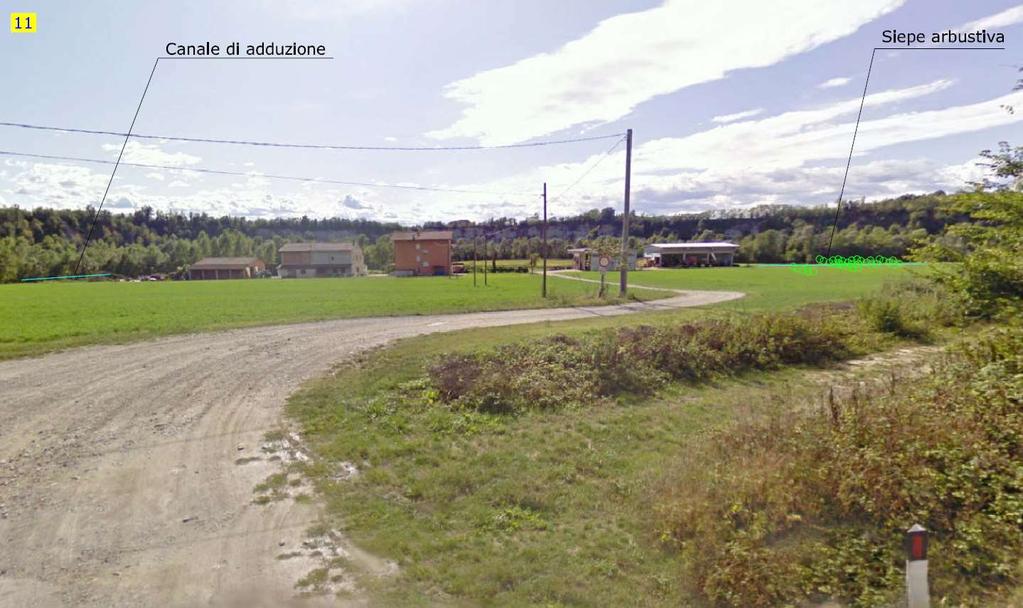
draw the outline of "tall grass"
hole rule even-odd
[[[827,306],[803,310],[801,314],[760,314],[745,318],[659,326],[638,326],[604,330],[581,338],[556,335],[535,342],[504,345],[490,351],[453,355],[439,360],[429,368],[429,382],[441,400],[453,406],[488,413],[512,413],[588,406],[619,395],[648,396],[669,381],[699,382],[718,376],[791,364],[817,364],[849,357],[869,330],[859,317],[846,315],[845,307]]]
[[[1019,558],[1023,545],[1023,330],[1000,330],[949,352],[943,363],[923,380],[891,385],[889,394],[833,399],[827,407],[795,414],[770,414],[706,436],[679,458],[654,493],[657,527],[666,546],[683,553],[687,567],[682,575],[695,591],[716,605],[755,607],[777,606],[835,597],[859,607],[889,605],[901,592],[904,554],[900,544],[905,529],[917,522],[932,531],[931,576],[933,594],[942,605],[987,606],[999,589],[1019,579]]]

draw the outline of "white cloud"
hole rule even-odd
[[[833,202],[840,187],[860,99],[852,97],[831,104],[721,124],[687,136],[638,142],[634,150],[633,207],[642,213],[671,213],[775,203],[805,204]],[[254,174],[244,178],[207,177],[203,180],[220,186],[203,186],[199,180],[177,179],[177,173],[191,174],[185,168],[168,177],[165,190],[155,192],[132,185],[130,172],[116,182],[109,199],[119,204],[256,217],[333,217],[356,217],[413,222],[501,216],[525,217],[540,209],[537,196],[484,196],[371,188],[295,187]],[[938,189],[953,190],[976,178],[981,170],[967,155],[948,165],[927,159],[927,148],[895,158],[882,158],[878,152],[895,145],[923,141],[1021,123],[1023,114],[1010,115],[1001,108],[1004,103],[1023,107],[1023,91],[967,104],[924,111],[905,111],[898,104],[941,92],[951,86],[951,81],[941,80],[905,88],[880,91],[867,97],[846,195],[851,198],[892,196]],[[552,215],[566,215],[592,208],[621,205],[624,154],[620,148],[606,157],[601,149],[583,160],[547,165],[489,182],[440,184],[433,182],[402,181],[408,185],[447,186],[472,190],[530,192],[541,182],[548,181]],[[98,202],[109,174],[102,170],[22,162],[8,166],[10,190],[3,191],[11,204],[81,207]],[[596,164],[596,168],[572,190],[562,195],[565,188]],[[992,139],[1006,136],[1002,128]]]
[[[173,153],[164,152],[158,144],[141,143],[136,141],[129,141],[124,151],[122,162],[131,163],[172,166],[176,167],[195,164],[201,161],[201,157],[196,156],[181,152]],[[118,144],[103,144],[101,149],[113,153],[115,157],[122,147]]]
[[[575,126],[614,121],[628,115],[640,103],[691,85],[716,80],[737,69],[768,66],[850,34],[863,25],[901,6],[904,0],[863,0],[859,2],[821,3],[814,0],[792,0],[782,3],[747,0],[743,2],[707,2],[703,0],[668,0],[661,7],[620,15],[601,21],[592,31],[552,52],[535,55],[508,66],[487,70],[447,85],[445,96],[467,106],[454,125],[427,134],[436,138],[473,137],[488,145],[519,142]]]
[[[633,175],[634,207],[648,213],[665,213],[783,202],[797,204],[832,202],[838,195],[860,99],[855,97],[809,110],[796,110],[756,120],[737,121],[678,138],[662,138],[637,145],[633,153]],[[949,80],[939,80],[926,84],[867,95],[847,192],[851,196],[889,196],[940,189],[953,190],[976,178],[978,169],[971,161],[947,167],[925,158],[869,159],[872,153],[897,144],[919,142],[1023,122],[1023,114],[1010,115],[1000,107],[1005,104],[1023,105],[1023,91],[970,104],[916,112],[893,112],[894,104],[937,93],[953,85]],[[548,165],[508,179],[471,186],[491,190],[520,190],[547,179],[555,214],[564,215],[607,205],[620,206],[624,154],[620,150],[605,158],[599,152],[579,162]],[[600,159],[600,164],[575,188],[561,197],[562,190]]]
[[[846,77],[836,77],[828,80],[817,85],[818,87],[823,89],[828,88],[832,88],[844,86],[850,82],[852,78]]]
[[[24,170],[11,176],[10,180],[16,193],[40,204],[49,203],[59,207],[74,206],[84,207],[89,204],[97,204],[109,177],[84,167],[49,163],[38,163],[30,162],[25,164]]]
[[[837,158],[847,155],[853,129],[852,119],[861,102],[857,97],[812,110],[796,110],[758,120],[736,122],[681,138],[663,138],[646,143],[634,153],[634,162],[663,169],[673,167],[704,169],[729,167],[738,168],[753,166],[764,168],[793,167],[809,161]],[[857,150],[861,153],[874,148],[901,142],[936,137],[943,133],[960,132],[980,128],[962,120],[966,113],[965,109],[959,117],[950,112],[936,116],[931,112],[870,120],[868,111],[860,126]],[[951,81],[939,80],[927,84],[875,93],[865,97],[864,107],[868,109],[935,93],[951,86]],[[993,126],[1013,121],[1013,117],[986,101],[979,111]],[[849,121],[837,123],[833,120],[848,115]]]
[[[717,123],[728,123],[756,116],[764,112],[763,107],[754,109],[730,114],[714,116],[710,121]]]
[[[970,22],[964,24],[955,29],[956,31],[963,32],[975,31],[983,29],[988,29],[1001,28],[1017,24],[1023,21],[1023,5],[1018,5],[998,13]]]

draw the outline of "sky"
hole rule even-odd
[[[764,204],[833,205],[839,196],[871,56],[885,29],[914,32],[990,30],[1005,33],[1005,50],[876,50],[845,191],[846,200],[960,189],[981,176],[978,153],[1004,142],[1023,143],[1023,114],[1005,108],[1023,104],[1023,92],[1014,92],[1023,46],[1023,4],[994,0],[724,1],[468,0],[247,0],[146,2],[18,0],[4,6],[38,14],[35,34],[0,33],[0,122],[119,132],[128,130],[156,57],[163,55],[166,43],[323,43],[333,60],[160,60],[132,131],[143,135],[375,147],[485,147],[471,150],[338,150],[267,147],[131,138],[122,161],[160,167],[119,166],[104,207],[116,213],[142,208],[251,217],[348,217],[406,223],[534,216],[541,211],[543,183],[547,183],[550,215],[565,216],[596,208],[623,208],[626,130],[632,128],[632,209],[639,214],[671,214],[743,208]],[[6,152],[115,161],[125,138],[0,126],[0,206],[79,208],[100,204],[113,165],[10,155]],[[573,139],[586,141],[512,147]]]

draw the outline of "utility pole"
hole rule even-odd
[[[628,280],[628,249],[630,206],[631,162],[633,133],[631,128],[627,129],[626,140],[626,161],[625,176],[624,199],[624,210],[622,236],[621,251],[620,282],[620,297],[625,297],[627,294]]]
[[[488,244],[487,236],[488,235],[484,234],[483,239],[483,252],[484,266],[483,270],[484,284],[486,287],[488,284],[488,268],[487,270]]]
[[[473,282],[475,288],[477,285],[477,244],[478,238],[474,230],[473,241]]]
[[[543,213],[542,236],[542,255],[543,259],[542,290],[542,297],[547,298],[547,185],[544,181],[543,188]]]

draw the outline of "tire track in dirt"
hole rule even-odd
[[[669,299],[615,306],[341,320],[170,337],[144,343],[79,348],[36,358],[0,361],[0,607],[105,606],[281,606],[295,601],[295,582],[308,571],[308,562],[275,558],[300,547],[306,527],[316,519],[316,507],[289,501],[253,504],[253,487],[279,468],[263,458],[238,466],[239,458],[258,456],[264,433],[280,424],[284,401],[300,384],[359,352],[405,337],[466,328],[609,316],[706,305],[743,296],[734,292],[682,292]],[[380,568],[367,555],[365,568]],[[348,605],[362,605],[356,596]]]

